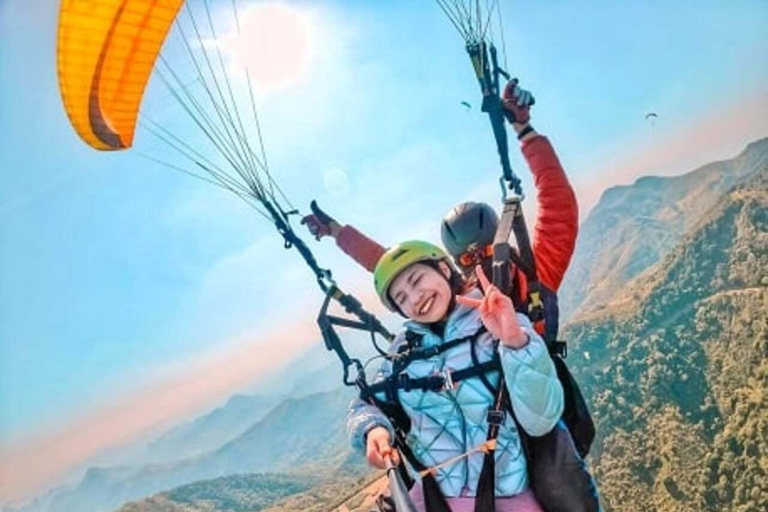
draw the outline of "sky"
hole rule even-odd
[[[63,110],[56,77],[57,0],[0,0],[0,387],[0,502],[30,495],[55,481],[66,469],[102,449],[199,412],[243,390],[320,339],[312,324],[323,298],[298,255],[283,250],[281,240],[270,225],[230,194],[155,164],[141,155],[182,162],[140,126],[132,151],[100,154],[85,145],[75,134]],[[255,96],[272,174],[301,213],[314,198],[341,222],[354,224],[386,246],[411,237],[439,241],[439,219],[456,202],[472,199],[498,203],[498,164],[487,120],[479,110],[479,92],[460,38],[434,2],[320,1],[269,3],[269,17],[244,25],[250,36],[237,39],[225,11],[216,9],[228,67],[244,60],[257,68]],[[768,5],[765,1],[626,2],[502,1],[502,63],[538,99],[532,114],[534,127],[550,137],[577,191],[582,219],[608,186],[630,183],[640,175],[678,175],[713,160],[734,157],[747,143],[768,135]],[[342,286],[360,295],[374,312],[383,313],[372,294],[370,277],[327,241],[318,243],[305,238]],[[159,79],[151,78],[141,113],[177,130],[179,135],[209,152]],[[519,152],[512,144],[512,165],[523,178],[530,215],[535,211],[535,195]],[[177,34],[172,33],[164,51],[172,60],[179,59]],[[644,118],[649,111],[658,114],[655,124]]]

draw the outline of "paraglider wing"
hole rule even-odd
[[[645,118],[646,120],[650,118],[658,118],[657,114],[652,112],[647,114],[646,114]]]
[[[156,59],[172,23],[184,0],[62,0],[59,19],[57,53],[58,80],[65,109],[72,124],[79,136],[92,147],[102,150],[119,150],[131,147],[142,96]]]

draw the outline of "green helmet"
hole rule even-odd
[[[374,271],[374,283],[377,294],[384,305],[392,311],[398,311],[397,307],[392,303],[388,295],[389,288],[395,278],[406,268],[414,263],[429,261],[450,261],[448,255],[439,247],[426,241],[405,241],[387,250],[378,261]]]

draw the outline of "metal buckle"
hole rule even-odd
[[[442,391],[454,390],[457,387],[452,377],[452,372],[447,369],[440,372],[440,374],[444,380],[443,386],[441,390]]]
[[[403,391],[408,392],[411,390],[410,379],[409,375],[403,371],[398,376],[399,385]]]
[[[502,410],[489,410],[487,414],[487,420],[490,425],[494,425],[498,426],[502,425],[505,417],[505,412]]]

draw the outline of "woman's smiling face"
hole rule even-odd
[[[438,270],[424,263],[414,263],[401,272],[392,282],[389,289],[389,295],[393,303],[397,305],[405,316],[414,321],[427,324],[440,321],[447,315],[452,297],[452,292],[448,280],[451,271],[449,265],[440,261]]]

